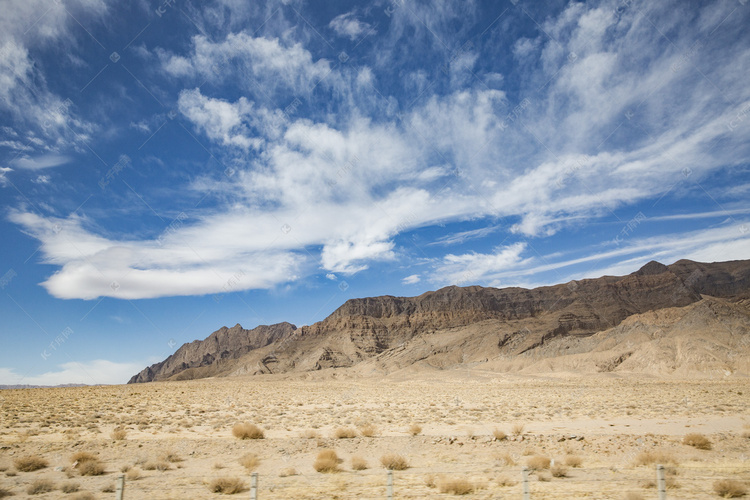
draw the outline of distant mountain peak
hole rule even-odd
[[[669,271],[669,267],[657,261],[652,260],[640,268],[635,274],[638,275],[654,275],[661,274],[665,272]]]

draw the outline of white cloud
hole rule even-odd
[[[215,43],[200,35],[194,36],[192,53],[187,57],[161,52],[162,67],[165,72],[176,77],[197,75],[216,81],[222,81],[234,77],[240,77],[235,82],[252,90],[259,83],[269,92],[284,89],[289,90],[296,95],[305,95],[317,84],[324,81],[331,72],[330,63],[324,59],[313,61],[312,54],[299,43],[285,44],[277,38],[270,39],[257,37],[242,32],[229,34],[224,41]]]
[[[683,168],[691,169],[690,181],[700,181],[716,171],[746,162],[750,154],[750,119],[735,119],[750,99],[750,89],[741,78],[750,68],[750,47],[740,42],[722,54],[695,54],[712,63],[712,79],[720,84],[721,92],[699,75],[677,75],[669,66],[680,58],[641,17],[626,15],[615,21],[607,8],[575,3],[543,25],[553,37],[518,42],[516,48],[536,92],[518,96],[477,85],[425,96],[408,109],[393,96],[381,96],[372,68],[348,66],[343,70],[317,58],[290,34],[275,39],[234,32],[218,42],[197,35],[188,54],[161,53],[162,69],[173,76],[218,82],[233,78],[241,87],[310,100],[305,105],[322,111],[306,118],[267,107],[242,96],[232,101],[211,93],[212,85],[180,92],[179,110],[236,169],[236,175],[199,178],[190,187],[222,194],[228,203],[167,229],[160,239],[132,240],[101,236],[86,219],[46,219],[20,212],[11,217],[41,242],[44,261],[61,268],[44,283],[54,296],[88,298],[106,295],[133,298],[222,292],[238,270],[246,273],[230,289],[269,288],[321,267],[330,273],[351,274],[365,269],[373,262],[398,258],[394,236],[419,227],[486,217],[518,219],[513,232],[539,237],[661,193],[685,179]],[[513,265],[523,269],[522,246],[512,245],[487,254],[446,255],[438,267],[447,282],[467,281],[467,271],[478,279],[501,280]],[[419,19],[419,35],[432,39],[448,32],[464,8],[462,2],[446,2],[433,10],[418,5],[395,12],[386,38],[402,36]],[[453,65],[464,73],[474,68],[475,53],[468,50],[453,57]],[[415,72],[408,80],[418,91],[429,90],[430,74]],[[694,40],[695,31],[682,27],[674,33],[676,46]],[[440,241],[456,243],[485,235],[480,229]],[[12,63],[24,70],[24,52],[9,48]],[[323,79],[325,99],[317,102],[309,89]],[[717,4],[704,9],[723,12],[727,7]]]
[[[462,244],[473,239],[483,238],[493,233],[500,231],[503,228],[500,226],[488,226],[482,228],[450,234],[439,238],[427,245],[430,246],[449,246],[458,244]]]
[[[360,21],[352,11],[338,16],[331,20],[329,27],[335,31],[338,35],[346,37],[353,41],[358,39],[363,33],[370,32],[372,35],[376,31],[367,23]]]
[[[419,283],[421,280],[420,276],[418,274],[414,274],[406,277],[402,279],[402,284],[407,285]]]
[[[37,170],[54,167],[66,164],[70,161],[70,158],[62,155],[54,154],[50,154],[35,157],[25,156],[20,157],[10,162],[13,166],[21,169],[32,170]]]
[[[327,279],[330,280],[335,281],[337,280],[337,276],[333,273],[327,273],[326,276]]]
[[[207,136],[225,146],[233,146],[245,149],[259,149],[263,144],[263,140],[258,137],[253,137],[248,127],[248,122],[258,115],[258,110],[253,110],[253,104],[243,97],[233,104],[220,99],[208,98],[202,95],[198,89],[181,91],[178,101],[179,110],[198,127],[205,132]]]
[[[331,242],[325,245],[321,254],[321,259],[323,267],[342,274],[353,274],[368,268],[368,266],[362,262],[381,260],[391,260],[396,257],[393,252],[394,243],[388,242],[367,240],[362,242],[343,241]]]
[[[74,361],[63,363],[48,371],[37,375],[25,375],[17,373],[14,369],[0,367],[0,385],[44,385],[79,384],[95,385],[100,384],[125,384],[132,375],[139,372],[147,364],[142,362],[132,363],[119,363],[100,359],[91,361],[79,362]],[[52,357],[47,361],[52,363]]]
[[[663,263],[670,264],[680,259],[689,259],[701,262],[710,262],[746,259],[750,252],[750,221],[740,220],[722,226],[680,233],[638,238],[630,237],[605,242],[597,247],[579,248],[575,252],[583,256],[561,260],[559,254],[540,255],[531,251],[526,243],[517,243],[489,254],[473,253],[450,255],[434,262],[429,281],[441,284],[480,284],[492,286],[541,286],[566,282],[573,279],[594,278],[606,275],[620,275],[629,274],[651,260],[658,260]],[[532,284],[526,283],[527,278],[554,271],[554,276],[544,281]],[[589,263],[593,264],[584,271],[565,269]]]
[[[526,243],[516,243],[511,245],[497,248],[492,254],[485,254],[473,252],[459,255],[447,254],[436,267],[432,275],[433,281],[441,284],[470,285],[489,280],[496,284],[498,274],[513,268],[517,268],[525,263],[521,256],[526,248]]]
[[[14,170],[8,167],[0,167],[0,186],[6,186],[9,182],[7,178],[7,174],[12,171]]]
[[[94,129],[93,125],[78,118],[74,112],[75,104],[62,98],[48,88],[44,74],[44,68],[34,56],[34,51],[43,49],[54,42],[64,49],[72,41],[68,31],[73,16],[80,16],[84,13],[91,16],[101,15],[106,9],[106,3],[98,0],[74,0],[50,3],[44,0],[10,0],[3,3],[3,15],[0,19],[0,111],[8,112],[13,118],[13,136],[18,137],[16,151],[57,151],[70,148],[78,149],[77,143],[88,140]]]

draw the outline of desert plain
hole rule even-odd
[[[568,374],[516,375],[463,368],[389,375],[385,378],[348,378],[346,370],[323,370],[316,373],[223,378],[113,386],[0,390],[0,497],[52,499],[115,499],[118,476],[125,475],[124,499],[250,498],[251,473],[257,473],[259,499],[386,498],[387,466],[393,467],[394,498],[522,498],[522,468],[527,467],[531,499],[591,498],[631,500],[657,498],[656,463],[665,467],[667,498],[700,499],[742,494],[750,483],[750,381],[743,377],[676,379],[630,374]],[[321,452],[329,466],[316,462]]]

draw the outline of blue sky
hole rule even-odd
[[[302,326],[322,319],[349,298],[386,294],[412,296],[447,285],[537,286],[608,274],[628,274],[653,258],[667,264],[682,258],[712,261],[750,258],[750,84],[750,7],[745,0],[697,2],[594,1],[590,2],[468,1],[278,2],[190,1],[5,0],[0,21],[0,185],[2,252],[0,262],[0,384],[122,383],[147,364],[165,358],[183,343],[202,338],[223,325],[253,326],[288,321]]]

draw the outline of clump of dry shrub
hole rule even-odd
[[[718,480],[713,483],[713,491],[719,496],[723,498],[737,498],[746,495],[747,489],[743,484],[738,481],[729,479],[722,480]]]
[[[409,467],[408,462],[403,456],[393,453],[389,453],[382,456],[380,459],[381,464],[388,470],[404,470]]]
[[[68,482],[70,483],[65,483],[61,486],[60,490],[64,493],[74,493],[79,491],[81,486],[77,483],[73,482]]]
[[[55,489],[55,485],[50,480],[44,479],[38,479],[28,486],[26,491],[29,495],[33,495],[45,493],[53,491]]]
[[[501,430],[500,430],[496,428],[496,429],[493,430],[493,435],[496,440],[501,441],[507,439],[507,434]]]
[[[360,434],[364,437],[372,437],[376,435],[377,434],[377,430],[376,426],[370,423],[367,423],[360,426],[359,429]]]
[[[148,461],[142,465],[143,469],[150,471],[157,470],[163,472],[171,469],[170,465],[168,462],[161,460],[155,460],[153,461]]]
[[[264,431],[257,426],[253,424],[247,423],[238,423],[233,426],[232,432],[234,436],[238,438],[243,440],[248,439],[264,439]]]
[[[363,458],[359,456],[353,456],[351,459],[351,465],[353,470],[364,470],[368,468],[368,466],[367,461]]]
[[[48,466],[47,460],[42,457],[34,456],[30,455],[26,455],[18,458],[14,461],[14,465],[17,470],[21,472],[30,472],[38,470],[44,468]]]
[[[675,458],[669,453],[662,451],[642,451],[635,457],[634,464],[636,466],[642,466],[658,464],[676,464],[677,462]]]
[[[347,427],[340,427],[334,431],[333,436],[337,439],[349,439],[357,437],[357,432],[355,429]]]
[[[684,436],[683,441],[682,439],[683,444],[687,445],[703,450],[710,450],[712,447],[712,443],[707,437],[702,434],[696,433],[691,433]]]
[[[463,478],[449,478],[447,479],[443,479],[438,482],[438,488],[441,493],[448,493],[458,495],[465,495],[474,492],[475,488],[474,484],[468,480]]]
[[[316,458],[315,462],[313,463],[313,467],[317,472],[326,473],[340,472],[339,463],[340,461],[335,451],[331,449],[325,449],[320,452]]]
[[[244,467],[250,472],[254,470],[259,466],[261,461],[257,455],[253,454],[247,454],[239,459],[239,463]]]
[[[530,457],[527,461],[527,467],[532,470],[538,470],[547,469],[550,467],[551,459],[545,456],[537,455]]]
[[[209,490],[214,493],[229,494],[237,494],[245,490],[245,484],[240,478],[220,477],[210,481],[208,485]]]
[[[554,477],[558,478],[562,478],[567,477],[568,471],[566,467],[562,465],[558,464],[556,464],[550,467],[550,474]]]
[[[409,428],[409,433],[413,436],[419,435],[422,431],[422,427],[420,425],[416,424],[412,424]]]

